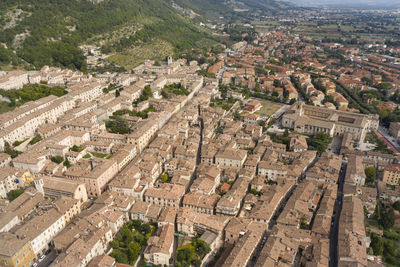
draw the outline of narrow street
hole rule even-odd
[[[339,224],[340,214],[342,209],[343,193],[343,188],[345,176],[347,165],[347,161],[343,161],[338,181],[338,187],[337,198],[335,204],[334,211],[335,215],[333,219],[333,224],[331,225],[330,238],[330,261],[329,266],[332,267],[337,267],[338,265],[338,242]]]
[[[200,130],[200,137],[199,146],[196,159],[196,168],[190,180],[189,184],[185,193],[187,193],[195,178],[197,174],[197,167],[201,162],[201,151],[203,139],[203,134],[204,124],[202,116],[201,118],[200,106],[199,104],[198,109],[198,115],[199,115],[198,119]],[[182,238],[178,235],[174,235],[174,240],[173,253],[174,257],[171,257],[169,266],[175,266],[175,265],[174,259],[178,258],[177,257],[177,250],[180,244],[179,239]],[[180,206],[182,206],[182,202],[181,200]]]
[[[37,267],[46,267],[48,266],[53,262],[57,255],[56,251],[52,248],[51,247],[51,251],[47,254],[46,254],[44,259],[40,262],[39,261]]]
[[[378,130],[379,134],[381,134],[384,139],[383,141],[393,150],[397,153],[400,153],[400,146],[397,142],[389,133],[387,129],[381,126],[379,126]]]
[[[317,157],[307,168],[305,172],[298,179],[298,180],[287,193],[278,206],[275,211],[270,221],[269,221],[267,230],[264,235],[261,242],[255,251],[252,256],[252,258],[248,266],[255,267],[256,267],[254,264],[259,256],[261,251],[264,246],[270,235],[270,232],[274,225],[276,225],[276,222],[278,218],[282,212],[291,196],[292,196],[298,185],[304,181],[306,171],[315,164],[315,163],[319,158]]]

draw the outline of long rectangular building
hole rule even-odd
[[[364,140],[366,133],[370,130],[377,130],[379,123],[379,116],[375,114],[362,114],[330,109],[323,107],[319,107],[307,105],[303,102],[297,102],[291,106],[291,108],[282,116],[282,126],[288,128],[293,129],[298,132],[309,134],[316,134],[321,132],[325,132],[331,136],[341,136],[347,132],[352,133],[353,139],[356,140]]]

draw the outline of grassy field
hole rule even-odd
[[[123,52],[115,54],[107,58],[107,60],[116,64],[124,67],[128,69],[131,69],[143,63],[145,59],[155,59],[162,60],[166,57],[174,54],[174,47],[169,43],[165,41],[161,40],[154,40],[151,44],[147,44],[143,46],[135,47]]]
[[[282,104],[270,102],[271,101],[260,100],[258,100],[262,102],[262,108],[254,113],[264,117],[267,116],[269,116],[268,117],[272,115],[283,106]]]

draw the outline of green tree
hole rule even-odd
[[[332,137],[330,137],[327,133],[321,132],[309,138],[307,138],[308,149],[311,150],[315,150],[319,153],[317,154],[323,154],[321,153],[325,152],[329,145],[332,141]]]
[[[110,242],[110,246],[114,249],[118,249],[119,247],[119,241],[115,240],[114,240]]]
[[[365,174],[367,178],[367,183],[373,183],[375,181],[376,177],[376,169],[374,167],[370,166],[365,169]]]
[[[9,201],[12,201],[21,195],[24,191],[24,189],[18,189],[14,190],[10,190],[12,191],[8,192],[7,197]]]
[[[183,262],[191,263],[190,262],[192,261],[193,257],[193,251],[189,248],[184,248],[183,250],[179,250],[178,253],[178,261]]]
[[[309,223],[308,225],[307,221],[305,217],[302,217],[300,220],[300,229],[309,229]]]
[[[81,152],[83,149],[80,147],[75,145],[69,150],[76,152]]]
[[[114,133],[122,134],[126,134],[130,133],[130,129],[128,121],[121,117],[117,116],[112,120],[106,121],[106,127],[109,132]]]
[[[118,263],[128,264],[129,263],[128,258],[128,256],[123,252],[119,249],[114,249],[116,250],[113,250],[110,254],[111,257],[115,258]]]
[[[132,264],[138,259],[140,251],[141,251],[141,247],[139,243],[135,242],[130,242],[128,246],[128,257],[130,264]]]
[[[361,81],[366,85],[369,86],[373,86],[373,82],[374,83],[372,79],[367,77],[362,77]]]
[[[236,110],[235,111],[233,114],[233,119],[236,121],[240,120],[241,117],[239,112],[240,111]]]
[[[141,231],[139,230],[137,231],[135,231],[134,234],[134,240],[139,243],[139,244],[144,245],[146,244],[146,240],[145,235],[144,237],[142,233],[138,233],[138,231]]]
[[[382,255],[383,253],[383,242],[382,240],[377,234],[372,232],[371,235],[371,246],[373,250],[373,254],[376,255]]]
[[[7,64],[9,63],[11,59],[11,55],[10,52],[1,45],[0,46],[0,64]]]
[[[124,243],[128,244],[132,242],[134,240],[134,236],[131,230],[125,225],[122,229],[121,232],[122,238],[124,242]]]
[[[141,233],[142,233],[146,234],[151,232],[152,230],[152,228],[150,224],[149,223],[145,223],[141,225],[139,229],[140,229]]]
[[[275,87],[282,88],[283,86],[280,80],[276,79],[273,81],[273,86]]]
[[[51,161],[58,164],[62,163],[64,160],[65,159],[61,156],[57,155],[58,156],[54,156],[50,158]]]
[[[383,254],[383,258],[384,262],[386,262],[396,266],[399,266],[400,261],[396,245],[394,241],[392,240],[385,239],[384,242]]]
[[[193,259],[191,263],[196,267],[200,267],[201,266],[201,262],[203,262],[198,258],[194,258],[196,259]]]
[[[380,210],[383,211],[381,215],[382,216],[381,219],[380,223],[384,229],[388,229],[392,227],[393,227],[394,223],[394,211],[393,207],[389,206],[391,207],[386,207],[383,209]]]
[[[165,183],[166,182],[167,182],[169,178],[167,173],[163,173],[161,176],[161,181]]]
[[[400,200],[397,201],[393,204],[393,208],[398,211],[400,211]]]
[[[4,151],[5,153],[10,155],[12,157],[10,158],[15,158],[22,153],[19,151],[13,150],[10,145],[7,141],[5,141],[4,146]]]
[[[283,94],[283,98],[284,102],[287,102],[289,99],[289,93],[284,87]]]
[[[204,258],[211,250],[209,246],[206,242],[199,238],[194,238],[192,242],[193,246],[194,244],[195,249],[198,254],[200,258]]]
[[[148,85],[147,84],[142,92],[141,96],[139,98],[136,102],[137,103],[142,102],[148,100],[151,96],[152,98],[152,91],[150,86]]]
[[[42,140],[41,134],[40,136],[39,134],[37,135],[33,138],[30,140],[29,145],[33,145],[37,143]]]
[[[377,220],[380,226],[384,229],[390,229],[394,224],[394,210],[392,206],[390,206],[386,207],[380,200],[378,200],[376,206],[374,216]]]
[[[141,221],[139,220],[134,220],[132,221],[132,225],[135,229],[139,229],[140,225],[141,225]]]
[[[71,165],[70,161],[68,159],[65,159],[64,163],[63,161],[63,165],[67,167],[68,168],[72,167],[71,166]]]

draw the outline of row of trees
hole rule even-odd
[[[309,103],[309,97],[306,91],[301,85],[301,84],[298,79],[294,76],[293,75],[290,77],[292,84],[293,82],[294,86],[303,98],[306,103]]]
[[[151,112],[156,112],[156,109],[151,105],[146,109],[142,111],[138,112],[134,110],[131,111],[126,109],[120,110],[117,111],[113,113],[113,116],[121,116],[125,114],[128,114],[129,116],[136,117],[140,117],[143,119],[144,119],[148,118],[148,114]]]
[[[395,202],[393,205],[385,205],[378,199],[373,219],[376,219],[380,228],[383,229],[383,236],[379,236],[376,232],[370,232],[372,254],[379,255],[383,256],[383,262],[391,264],[395,266],[400,266],[400,252],[397,247],[396,243],[400,241],[400,229],[393,227],[395,219],[394,210],[400,211],[400,201]]]
[[[148,100],[153,95],[152,92],[151,88],[148,84],[147,86],[145,86],[143,91],[142,91],[141,95],[138,100],[137,100],[132,104],[136,105],[141,102]]]
[[[43,84],[26,84],[22,89],[18,89],[6,90],[0,89],[0,95],[8,99],[9,99],[8,106],[13,107],[19,106],[24,104],[30,101],[34,101],[45,97],[51,95],[60,96],[64,95],[68,93],[65,88],[57,86],[51,87],[47,86]]]

